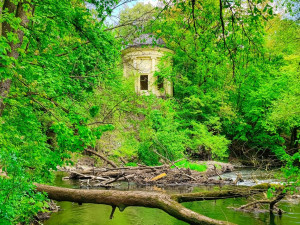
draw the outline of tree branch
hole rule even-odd
[[[85,149],[85,151],[93,154],[97,156],[109,164],[114,168],[117,168],[117,165],[115,163],[108,159],[103,155],[93,150],[89,149]]]

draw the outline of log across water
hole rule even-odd
[[[87,190],[63,188],[39,184],[36,184],[38,191],[48,193],[48,198],[59,201],[68,201],[80,203],[90,203],[110,205],[114,210],[116,206],[122,211],[129,206],[137,206],[161,209],[173,217],[191,224],[233,224],[227,221],[221,221],[213,219],[197,213],[182,206],[179,202],[207,200],[240,197],[247,196],[264,191],[270,187],[270,185],[258,185],[251,188],[239,188],[235,190],[229,190],[206,192],[183,194],[168,195],[166,194],[153,192],[135,191],[98,190]]]

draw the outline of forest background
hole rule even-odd
[[[300,126],[300,89],[299,56],[300,52],[299,5],[296,1],[275,2],[264,0],[240,1],[221,0],[193,1],[165,1],[156,5],[138,3],[132,8],[120,10],[118,24],[107,23],[109,17],[115,9],[129,2],[113,0],[99,1],[64,0],[58,1],[50,0],[38,1],[3,0],[1,4],[0,73],[0,166],[3,172],[0,178],[0,224],[29,223],[33,216],[48,204],[46,195],[35,191],[34,182],[52,183],[56,167],[71,163],[75,156],[91,148],[102,152],[109,158],[119,163],[120,156],[131,164],[142,163],[148,165],[157,165],[182,158],[206,160],[214,159],[219,160],[237,159],[250,161],[254,164],[278,162],[288,183],[297,186],[300,180],[299,130]],[[172,65],[167,66],[162,62],[156,76],[174,82],[174,98],[160,99],[153,96],[139,96],[134,93],[133,79],[123,80],[121,50],[141,33],[149,33],[166,41],[166,47],[175,52],[164,57],[173,61]]]

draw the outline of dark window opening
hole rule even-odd
[[[159,90],[164,88],[164,81],[163,77],[158,76],[157,79],[157,85]]]
[[[148,75],[141,75],[140,78],[140,89],[143,90],[148,90]]]

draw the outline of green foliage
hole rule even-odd
[[[252,6],[212,0],[193,4],[181,2],[167,9],[156,22],[153,27],[153,31],[158,36],[166,40],[167,47],[174,50],[172,70],[161,67],[156,76],[164,77],[174,82],[174,96],[178,102],[177,115],[180,128],[184,129],[190,141],[185,144],[192,155],[198,154],[202,157],[211,157],[204,153],[208,153],[213,157],[225,158],[231,149],[242,149],[241,145],[250,150],[250,154],[256,154],[260,150],[266,158],[274,152],[286,166],[284,170],[287,177],[298,184],[299,180],[297,173],[299,169],[299,102],[299,41],[294,34],[299,33],[299,23],[292,20],[282,19],[274,14],[274,10],[266,0]],[[235,150],[235,154],[243,156],[243,152]]]
[[[92,106],[89,110],[91,116],[94,117],[100,112],[100,107],[98,106]]]
[[[125,43],[123,44],[125,44],[134,40],[133,39],[138,37],[141,33],[145,31],[146,27],[151,23],[151,18],[155,17],[156,11],[154,7],[150,3],[146,4],[139,2],[136,4],[131,8],[130,9],[127,5],[120,11],[119,15],[120,21],[119,19],[120,28],[117,29],[117,34],[122,37],[122,39]]]
[[[95,88],[100,82],[108,84],[117,73],[109,71],[119,59],[119,47],[111,33],[105,33],[103,24],[93,16],[85,6],[85,2],[80,0],[70,1],[66,0],[58,1],[47,0],[45,1],[30,1],[34,8],[34,16],[30,16],[31,6],[23,1],[13,1],[20,9],[21,5],[27,10],[26,14],[29,18],[28,28],[25,28],[23,18],[17,17],[15,12],[10,13],[7,9],[2,11],[1,22],[6,22],[12,29],[0,37],[1,71],[0,86],[6,77],[11,79],[11,85],[8,91],[9,96],[4,99],[5,109],[0,111],[0,169],[5,173],[6,177],[0,177],[0,224],[10,224],[29,223],[33,216],[47,205],[45,194],[35,192],[33,182],[47,183],[53,180],[52,171],[70,161],[70,152],[80,152],[88,146],[94,146],[104,131],[113,129],[111,125],[92,127],[88,125],[88,120],[100,112],[100,108],[96,106],[89,109],[84,108],[85,104],[93,94]],[[101,17],[105,16],[115,1],[94,1]],[[19,37],[15,31],[19,29],[24,32],[23,41],[17,50],[20,56],[10,57],[11,43],[20,43]]]
[[[205,165],[200,164],[196,163],[192,163],[187,160],[184,160],[180,161],[174,164],[176,165],[171,167],[174,168],[175,168],[175,166],[179,168],[189,168],[189,169],[201,172],[203,172],[207,170],[207,166]]]
[[[269,198],[269,199],[273,197],[275,192],[276,192],[276,191],[275,187],[272,187],[268,189],[267,192],[267,198]]]
[[[140,144],[138,151],[138,156],[141,161],[146,165],[149,166],[158,165],[160,164],[159,161],[160,158],[158,154],[157,154],[151,150],[152,144],[151,142],[144,142]]]
[[[130,163],[126,163],[126,166],[133,167],[137,167],[138,165],[137,164],[133,162],[128,162]]]
[[[191,137],[189,141],[189,146],[192,151],[201,155],[205,153],[221,159],[228,156],[228,147],[227,147],[230,143],[230,141],[225,138],[225,136],[218,135],[214,135],[210,132],[208,130],[206,126],[193,121],[189,124],[193,127],[186,131],[189,136]]]
[[[181,158],[186,147],[186,137],[184,133],[180,128],[180,123],[179,123],[173,110],[172,102],[165,101],[167,102],[160,101],[161,105],[160,110],[151,110],[146,114],[145,121],[141,128],[140,133],[141,141],[149,143],[148,152],[151,152],[157,155],[165,161],[166,160],[174,161],[177,159]]]

